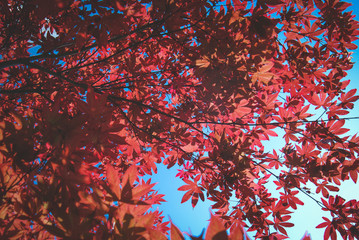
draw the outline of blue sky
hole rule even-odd
[[[152,176],[152,182],[158,183],[155,187],[161,194],[165,194],[165,203],[158,207],[168,219],[170,219],[183,231],[190,232],[195,235],[200,235],[203,229],[207,227],[210,216],[210,201],[199,202],[195,208],[192,208],[190,201],[183,204],[180,203],[184,192],[176,191],[183,184],[182,180],[174,177],[177,173],[176,168],[168,169],[158,164],[158,174]],[[322,216],[327,216],[315,202],[308,197],[302,194],[300,198],[305,204],[299,207],[292,216],[291,222],[296,225],[292,228],[287,228],[289,239],[297,240],[301,239],[305,232],[310,233],[313,240],[319,239],[323,239],[324,229],[316,229],[315,227],[322,222]],[[346,78],[352,80],[347,89],[359,89],[359,50],[355,50],[353,56],[353,62],[357,62],[351,70]],[[339,194],[347,200],[354,199],[359,199],[358,185],[355,184],[350,180],[341,185]],[[359,119],[346,121],[345,127],[352,130],[347,134],[353,135],[359,132]],[[346,117],[359,117],[359,101],[356,105]],[[353,5],[350,9],[354,12],[353,14],[357,16],[356,19],[359,20],[359,2],[352,1]],[[276,145],[276,142],[271,141],[271,145]],[[275,196],[275,187],[272,192]],[[279,139],[278,144],[282,146]],[[316,199],[320,200],[319,195]],[[358,40],[355,44],[359,44]],[[339,235],[338,239],[342,239]]]

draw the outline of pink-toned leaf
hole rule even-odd
[[[121,197],[120,180],[118,174],[118,173],[111,164],[107,164],[106,166],[106,170],[109,186],[111,190],[117,197],[119,200]]]
[[[228,240],[228,236],[226,230],[226,229],[223,224],[219,218],[213,215],[212,214],[210,221],[210,223],[206,232],[205,239],[206,240]]]
[[[171,238],[169,239],[174,240],[183,240],[185,239],[180,230],[171,222],[171,227],[170,234]]]
[[[122,184],[126,184],[127,182],[131,185],[133,185],[138,176],[136,175],[138,174],[137,167],[135,165],[131,165],[126,171],[121,180]]]

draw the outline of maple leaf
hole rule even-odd
[[[228,235],[227,234],[226,229],[223,224],[218,217],[212,215],[210,221],[209,225],[206,232],[205,239],[206,240],[224,240],[228,239]]]
[[[107,176],[109,184],[109,186],[110,190],[114,193],[117,198],[117,199],[121,199],[121,195],[120,180],[117,172],[112,165],[108,164],[107,163],[106,168]]]
[[[231,229],[229,237],[230,240],[240,240],[249,239],[248,237],[244,238],[244,233],[242,227],[241,228],[238,224],[237,226]]]
[[[198,186],[198,182],[200,175],[199,175],[193,180],[195,181],[192,181],[188,179],[183,179],[183,181],[188,185],[184,185],[178,188],[179,191],[187,191],[182,198],[181,203],[188,201],[191,197],[192,199],[192,206],[195,207],[200,197],[203,202],[204,200],[203,188]]]
[[[172,223],[171,224],[171,238],[169,239],[178,240],[184,240],[184,237],[179,229]]]
[[[201,198],[215,201],[211,207],[215,210],[204,239],[243,239],[245,230],[254,231],[256,237],[266,239],[286,239],[292,212],[304,203],[297,193],[309,193],[308,184],[314,184],[314,194],[323,195],[322,202],[313,201],[325,211],[330,211],[333,217],[318,226],[324,229],[324,239],[341,237],[351,239],[358,236],[358,202],[330,195],[340,189],[341,183],[351,179],[357,181],[359,169],[359,137],[350,135],[345,123],[353,118],[346,117],[359,99],[346,78],[349,70],[353,67],[352,52],[359,34],[359,23],[347,8],[351,5],[343,1],[259,0],[208,1],[204,0],[102,1],[42,1],[0,1],[0,207],[0,238],[43,239],[63,238],[78,239],[164,239],[169,235],[175,239],[184,239],[178,227],[169,224],[153,206],[164,202],[163,197],[151,182],[151,175],[157,172],[157,165],[181,166],[177,175],[185,184],[177,189],[184,192],[181,203],[191,200],[193,208]],[[278,198],[273,197],[267,183],[273,181],[277,186]],[[285,140],[285,147],[273,144],[271,140],[279,137]],[[269,232],[273,226],[278,232]]]

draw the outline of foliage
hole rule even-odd
[[[257,239],[286,239],[286,228],[292,227],[291,214],[302,203],[297,194],[302,192],[313,198],[323,210],[332,213],[317,228],[325,228],[324,239],[335,239],[339,233],[345,240],[359,237],[359,201],[346,200],[335,194],[342,181],[357,180],[359,165],[359,135],[348,136],[344,118],[358,98],[355,90],[346,91],[349,81],[342,80],[353,65],[350,54],[359,33],[358,23],[346,9],[350,4],[336,0],[227,0],[127,0],[80,1],[62,0],[1,0],[0,5],[0,77],[0,192],[0,239],[153,239],[183,239],[183,235],[177,227],[165,221],[160,212],[151,207],[162,203],[164,196],[154,190],[152,180],[144,181],[142,177],[156,173],[156,164],[181,167],[178,177],[183,179],[184,185],[178,189],[184,192],[182,202],[191,200],[193,206],[205,198],[212,200],[214,213],[204,239],[243,239],[243,229],[255,232]],[[286,145],[277,147],[280,151],[266,149],[262,143],[277,136],[283,130]],[[272,197],[265,184],[274,179],[280,198]],[[239,202],[230,208],[229,199],[235,195]],[[316,196],[309,192],[307,184],[314,183]]]

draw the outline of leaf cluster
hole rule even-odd
[[[358,200],[345,200],[336,194],[342,182],[350,180],[357,182],[359,167],[359,137],[347,135],[349,130],[345,128],[346,116],[359,98],[355,90],[348,90],[347,71],[352,68],[351,51],[357,47],[353,42],[359,38],[359,24],[347,9],[351,4],[337,0],[227,0],[134,0],[124,1],[60,0],[54,1],[36,0],[0,1],[0,239],[148,239],[183,239],[183,234],[173,225],[169,226],[160,211],[154,210],[153,205],[161,204],[165,197],[156,191],[151,180],[143,180],[157,173],[157,164],[180,168],[178,176],[185,182],[178,190],[185,192],[181,202],[190,201],[195,207],[199,200],[212,199],[214,213],[204,239],[243,239],[243,231],[253,231],[256,238],[269,239],[286,239],[292,212],[304,204],[299,193],[303,193],[331,214],[317,227],[325,228],[324,239],[335,239],[339,233],[344,239],[358,238],[359,204]],[[264,143],[275,138],[284,139],[274,150]],[[268,189],[267,182],[275,182],[277,189]],[[313,189],[308,189],[308,184],[315,184]],[[237,204],[229,204],[234,197]]]

